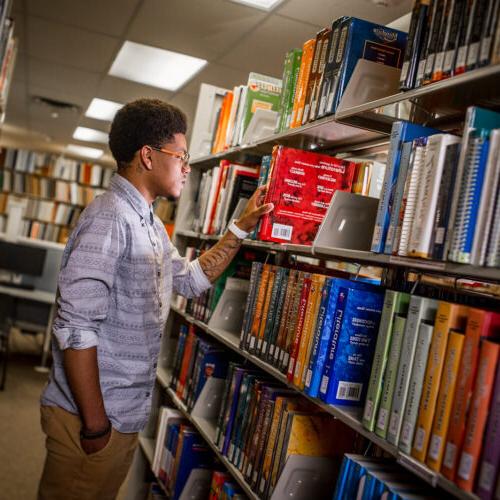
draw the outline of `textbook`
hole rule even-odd
[[[263,215],[259,234],[260,240],[311,245],[324,218],[333,195],[337,190],[350,191],[352,186],[355,165],[351,162],[326,155],[279,146],[274,146],[270,178],[269,189],[265,199],[265,203],[274,203],[274,209],[271,213]]]
[[[333,328],[329,345],[328,356],[323,371],[319,393],[322,400],[329,404],[360,406],[364,404],[383,304],[384,295],[382,290],[375,288],[362,290],[349,286],[340,286],[333,321]]]
[[[387,290],[385,294],[384,301],[375,350],[370,376],[362,422],[364,427],[373,432],[381,394],[383,380],[391,338],[394,318],[396,314],[403,314],[407,312],[410,298],[408,294],[391,290]]]

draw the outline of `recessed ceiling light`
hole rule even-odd
[[[84,116],[97,119],[111,121],[116,113],[123,105],[119,103],[103,99],[97,98],[93,98]]]
[[[109,72],[110,75],[171,91],[176,91],[206,65],[207,61],[194,57],[129,41],[125,41],[114,61]]]
[[[103,155],[104,151],[100,149],[83,146],[76,145],[72,144],[68,144],[66,148],[68,152],[76,154],[76,155],[90,158],[95,159],[99,158]]]
[[[231,1],[252,7],[262,10],[269,11],[275,8],[275,7],[284,0],[231,0]]]
[[[97,130],[85,127],[78,126],[75,130],[73,136],[74,139],[83,141],[104,143],[105,145],[108,141],[108,134],[104,132]]]

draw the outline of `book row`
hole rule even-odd
[[[258,229],[252,237],[267,241],[286,242],[310,245],[326,213],[334,193],[338,190],[379,197],[385,170],[385,165],[379,161],[359,158],[341,159],[327,155],[281,146],[275,146],[272,155],[263,156],[260,165],[254,166],[241,165],[222,160],[219,165],[203,173],[195,201],[194,217],[192,227],[194,231],[210,234],[222,234],[230,222],[241,215],[247,200],[259,186],[268,184],[268,190],[265,201],[273,203],[275,208],[272,213],[263,217]]]
[[[202,437],[178,411],[167,406],[160,406],[156,430],[152,470],[158,480],[163,484],[171,499],[176,500],[187,494],[185,490],[194,496],[188,498],[204,498],[227,500],[231,499],[242,500],[246,498],[240,489],[222,469],[214,454]],[[162,498],[162,492],[155,492]]]
[[[255,132],[250,125],[253,120],[257,123],[260,118],[269,127],[265,119],[265,112],[271,111],[271,132],[282,132],[290,128],[294,128],[335,112],[359,59],[363,59],[398,68],[402,66],[407,37],[405,33],[380,25],[352,17],[343,17],[333,21],[332,25],[319,31],[314,38],[306,41],[301,48],[292,49],[285,56],[282,80],[255,73],[250,73],[247,84],[235,87],[227,92],[216,117],[212,141],[212,155],[251,140],[251,132]]]
[[[500,213],[500,163],[499,159],[500,137],[500,114],[495,112],[471,106],[467,113],[462,137],[457,136],[406,122],[394,122],[392,129],[389,153],[371,248],[373,252],[496,267],[500,264],[500,233],[495,223]]]
[[[441,80],[484,66],[500,62],[500,32],[499,13],[500,6],[497,0],[414,0],[408,38],[400,79],[400,90],[406,90]]]
[[[4,148],[0,157],[0,162],[5,169],[10,169],[18,172],[35,174],[51,178],[77,182],[97,187],[107,188],[114,171],[113,169],[104,167],[100,165],[74,160],[48,153],[43,153],[20,149]]]
[[[426,485],[417,481],[414,476],[400,466],[393,460],[381,457],[374,457],[362,455],[346,454],[343,459],[333,498],[333,500],[346,500],[351,499],[370,500],[374,499],[389,500],[423,500],[435,498],[435,492]]]
[[[91,202],[94,198],[105,191],[105,189],[81,185],[75,182],[69,182],[58,181],[54,179],[46,178],[30,175],[26,175],[5,170],[0,170],[0,179],[3,191],[8,193],[25,194],[32,196],[51,199],[71,204],[85,206]]]
[[[17,41],[14,37],[14,20],[7,16],[9,9],[9,2],[5,0],[0,8],[0,21],[1,25],[0,30],[0,102],[4,112],[13,71],[14,65]]]

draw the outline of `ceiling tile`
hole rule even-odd
[[[284,58],[287,51],[295,47],[301,47],[306,40],[313,37],[320,28],[312,25],[301,23],[292,19],[288,19],[281,16],[273,15],[267,18],[253,33],[251,37],[245,38],[223,57],[216,61],[221,64],[246,71],[253,71],[281,78]]]
[[[83,28],[87,30],[120,37],[123,35],[140,0],[73,0],[69,1],[65,0],[45,0],[42,2],[38,0],[27,0],[27,10],[28,14],[70,26],[75,26]]]
[[[213,63],[209,63],[199,74],[184,87],[182,89],[182,93],[197,96],[199,92],[200,83],[206,83],[220,87],[230,89],[237,85],[246,84],[248,77],[248,72]]]
[[[264,12],[224,0],[171,0],[167,3],[163,0],[145,0],[134,19],[127,36],[130,40],[210,60],[226,51],[243,36],[250,31],[266,17]]]
[[[110,100],[124,104],[131,101],[142,98],[154,98],[164,100],[166,100],[173,95],[173,93],[157,88],[141,84],[127,80],[110,76],[105,76],[102,81],[95,96],[101,98]]]
[[[331,25],[332,21],[340,16],[347,15],[362,18],[373,22],[385,24],[403,15],[411,10],[412,0],[403,0],[397,6],[387,7],[375,4],[372,0],[307,0],[307,8],[304,8],[304,0],[290,0],[283,5],[277,8],[276,13],[297,20],[312,23],[316,25],[325,26]]]
[[[35,17],[28,17],[27,24],[28,33],[27,48],[30,55],[40,59],[73,66],[90,71],[107,71],[120,45],[119,39],[108,36],[89,32],[78,28],[70,27],[57,23],[43,20]]]

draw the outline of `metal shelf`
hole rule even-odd
[[[492,282],[500,282],[500,269],[448,262],[428,260],[406,257],[392,256],[364,251],[325,247],[314,247],[303,245],[282,244],[247,240],[243,240],[243,246],[257,248],[267,251],[289,253],[299,255],[305,255],[326,260],[338,260],[358,263],[381,267],[401,267],[454,276],[465,279],[477,279]],[[193,231],[177,230],[176,235],[202,240],[216,241],[221,237],[214,235],[203,235]]]
[[[144,436],[140,435],[138,436],[139,444],[151,466],[152,466],[153,462],[155,444],[155,440],[152,438],[148,438]]]
[[[361,422],[361,408],[353,408],[330,405],[309,396],[288,381],[285,375],[275,368],[254,355],[240,349],[238,336],[229,332],[210,328],[204,323],[179,309],[175,305],[171,305],[171,310],[183,317],[188,322],[194,324],[213,338],[219,341],[288,387],[294,390],[329,414],[340,420],[353,429],[396,458],[401,465],[434,487],[438,486],[457,498],[465,500],[477,500],[478,496],[466,492],[460,489],[453,483],[440,474],[433,471],[407,454],[403,453],[396,447],[380,437],[364,428]]]

